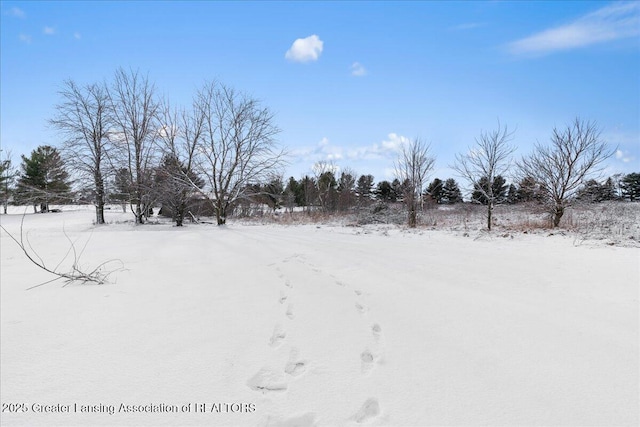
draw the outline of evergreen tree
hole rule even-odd
[[[392,202],[392,203],[397,201],[397,194],[391,182],[385,180],[378,183],[374,192],[376,199],[380,201],[385,203]]]
[[[357,182],[356,187],[356,193],[360,203],[365,204],[370,200],[373,192],[373,188],[374,176],[370,175],[364,175],[360,176]]]
[[[204,181],[192,171],[189,171],[175,156],[169,155],[165,155],[162,160],[160,165],[155,171],[153,191],[156,200],[162,204],[162,215],[171,215],[177,226],[182,226],[184,218],[193,202],[192,198],[193,188],[202,188],[204,185]]]
[[[631,201],[636,201],[640,200],[640,173],[631,173],[624,176],[621,181],[620,184],[622,196],[623,199]]]
[[[32,203],[34,207],[34,213],[37,209],[39,203],[41,212],[48,212],[50,203],[66,203],[71,200],[70,191],[70,185],[68,181],[69,176],[64,167],[62,159],[58,151],[54,148],[50,146],[41,146],[31,152],[30,157],[22,156],[22,174],[18,181],[18,188],[16,194],[16,198],[22,203]]]
[[[506,197],[506,202],[510,204],[513,204],[517,203],[518,199],[518,189],[514,184],[510,184],[508,188],[508,189]]]
[[[318,200],[322,209],[326,212],[330,212],[335,211],[337,204],[337,182],[334,173],[331,171],[324,171],[319,175],[317,182],[317,188]]]
[[[615,187],[612,178],[608,178],[603,185],[593,179],[586,181],[581,189],[577,192],[576,199],[592,203],[596,203],[615,199]]]
[[[486,176],[481,178],[475,185],[475,188],[472,195],[473,200],[486,206],[489,202],[487,194],[493,194],[493,203],[498,204],[505,201],[508,187],[505,180],[501,175],[497,175],[491,184]],[[489,189],[489,185],[491,185],[491,192]]]
[[[290,177],[285,190],[285,194],[292,196],[292,203],[288,207],[292,208],[293,205],[298,206],[304,206],[305,204],[304,189],[303,184],[298,182],[294,177]]]
[[[463,201],[462,194],[460,189],[457,183],[454,178],[450,178],[445,181],[442,189],[441,198],[441,203],[452,204],[459,203]]]
[[[261,200],[265,203],[274,211],[280,207],[284,190],[281,178],[273,177],[269,182],[260,186],[260,192],[262,196]]]
[[[426,191],[426,195],[427,195],[434,201],[439,204],[442,203],[442,197],[443,181],[436,177],[429,185]]]
[[[520,182],[518,186],[518,190],[517,197],[518,202],[528,202],[540,199],[540,186],[533,177],[524,177]]]
[[[128,170],[127,168],[121,168],[116,170],[113,184],[114,190],[109,196],[110,200],[120,203],[122,206],[123,212],[126,212],[126,205],[131,199],[131,195],[133,192],[132,188],[132,184]]]
[[[338,195],[337,208],[341,211],[345,211],[349,209],[355,205],[356,194],[355,192],[356,184],[356,180],[352,172],[346,171],[341,173],[340,177],[337,184],[337,191]]]
[[[605,182],[602,187],[602,199],[605,201],[615,200],[617,199],[616,192],[616,185],[613,178],[609,177]]]
[[[0,200],[3,206],[3,211],[5,215],[7,212],[9,199],[10,199],[13,189],[13,182],[16,175],[10,158],[6,158],[0,162]]]

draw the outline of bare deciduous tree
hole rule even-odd
[[[12,192],[13,182],[17,175],[17,171],[12,162],[12,155],[11,151],[7,151],[0,149],[0,152],[5,152],[0,159],[0,198],[3,208],[3,213],[7,214],[9,200]]]
[[[147,213],[150,208],[151,167],[156,153],[155,140],[158,136],[158,119],[159,105],[155,98],[155,88],[146,76],[141,76],[138,71],[126,71],[120,67],[115,74],[113,84],[109,91],[110,104],[113,117],[114,127],[109,136],[114,148],[116,165],[127,169],[132,187],[132,199],[130,205],[135,216],[136,224],[142,224]]]
[[[601,171],[601,164],[614,153],[616,149],[609,149],[607,143],[601,139],[601,132],[595,122],[585,121],[577,118],[563,129],[554,128],[552,133],[550,146],[544,146],[536,143],[533,153],[523,158],[518,164],[519,173],[524,177],[531,177],[540,184],[543,201],[547,206],[552,217],[553,226],[557,227],[566,209],[585,180],[592,177]]]
[[[513,132],[509,132],[507,126],[503,128],[498,123],[498,129],[481,133],[474,146],[469,148],[468,154],[456,154],[456,161],[452,168],[458,172],[460,176],[471,183],[473,191],[481,195],[487,206],[487,228],[491,231],[492,221],[492,215],[497,196],[494,192],[496,178],[505,174],[509,168],[511,156],[516,148],[508,144],[513,136]]]
[[[219,226],[225,224],[229,207],[234,203],[248,196],[252,184],[265,183],[284,163],[284,152],[276,147],[275,137],[280,131],[274,123],[274,117],[269,109],[261,106],[260,102],[221,84],[209,82],[199,91],[196,101],[197,108],[204,116],[204,132],[198,144],[197,157],[198,172],[202,174],[211,190],[209,199],[213,204]]]
[[[430,146],[417,137],[408,144],[402,146],[400,153],[395,165],[395,173],[397,178],[404,184],[403,196],[408,209],[408,226],[412,228],[416,227],[417,223],[417,216],[418,208],[422,206],[422,197],[424,188],[428,174],[433,168],[435,163],[435,159],[430,153]]]
[[[164,157],[163,166],[171,165],[173,166],[157,172],[165,176],[165,188],[156,189],[164,194],[163,199],[169,203],[177,226],[182,226],[184,218],[187,213],[188,201],[193,193],[202,193],[203,182],[195,175],[197,149],[204,132],[204,113],[195,105],[192,111],[183,110],[179,112],[171,108],[169,104],[165,103],[162,108],[161,120],[162,124],[159,134],[159,140]]]
[[[89,182],[95,195],[96,218],[96,224],[104,224],[105,184],[105,172],[107,145],[108,141],[107,136],[110,126],[109,99],[104,85],[92,84],[80,88],[73,80],[66,80],[60,93],[62,100],[56,107],[56,114],[49,122],[51,126],[57,129],[63,137],[63,146],[61,151],[66,161],[78,175],[80,181]]]

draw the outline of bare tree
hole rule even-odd
[[[336,192],[337,182],[335,176],[338,169],[334,162],[321,160],[315,163],[312,168],[314,176],[314,182],[316,186],[314,194],[315,193],[319,206],[322,211],[327,212],[334,210],[336,202]]]
[[[114,123],[114,127],[109,137],[115,149],[117,165],[127,169],[132,187],[132,199],[129,204],[135,216],[136,224],[142,224],[151,204],[150,196],[152,163],[156,152],[154,142],[158,135],[158,119],[159,105],[155,98],[155,89],[146,76],[141,76],[138,71],[126,71],[121,68],[116,71],[111,89],[109,91],[110,104]]]
[[[408,226],[412,228],[416,227],[417,223],[417,216],[418,208],[422,206],[422,197],[424,188],[428,174],[433,168],[435,163],[435,159],[430,153],[430,146],[417,137],[408,144],[402,146],[400,153],[395,165],[395,170],[396,176],[400,182],[404,184],[403,195],[405,203],[408,209]]]
[[[161,119],[162,123],[158,140],[165,157],[156,175],[156,182],[159,177],[164,177],[164,184],[156,190],[164,194],[159,196],[163,202],[168,204],[173,212],[173,216],[177,226],[182,226],[184,218],[187,213],[189,198],[195,193],[201,193],[204,182],[196,175],[196,157],[198,145],[203,137],[205,118],[202,110],[195,104],[192,111],[183,110],[179,112],[166,102],[161,109]]]
[[[536,143],[533,153],[523,158],[518,164],[519,173],[524,177],[531,177],[540,184],[541,195],[551,214],[553,226],[557,227],[566,209],[585,180],[597,175],[602,169],[600,165],[614,153],[616,149],[609,149],[607,143],[601,139],[601,132],[595,122],[585,121],[577,118],[563,129],[554,128],[552,133],[550,146],[544,146]]]
[[[507,126],[501,127],[499,123],[496,130],[481,133],[474,146],[469,148],[468,154],[456,154],[456,161],[452,168],[458,172],[460,176],[471,183],[474,194],[478,194],[487,207],[487,228],[491,231],[493,209],[499,195],[495,191],[496,183],[507,171],[511,162],[511,156],[516,148],[508,144],[513,136],[513,132],[509,132]]]
[[[93,191],[96,211],[96,224],[104,224],[105,185],[107,145],[108,141],[107,134],[111,125],[110,118],[108,93],[104,86],[96,84],[79,87],[73,80],[66,80],[59,94],[62,98],[61,102],[56,105],[56,114],[49,122],[51,126],[57,129],[63,137],[63,146],[61,151],[67,163],[78,176],[81,181],[89,182]]]
[[[0,159],[0,198],[3,208],[3,213],[7,215],[8,204],[13,188],[13,183],[17,175],[17,171],[12,162],[12,155],[11,151],[7,151],[0,149],[0,152],[5,152]]]
[[[211,192],[208,196],[214,207],[218,225],[225,225],[229,207],[236,202],[249,196],[251,184],[265,183],[284,163],[284,152],[276,147],[275,137],[280,131],[274,123],[274,117],[270,110],[261,106],[260,102],[221,84],[209,82],[199,91],[196,102],[198,109],[204,116],[204,132],[198,144],[197,157],[198,170],[206,180]]]

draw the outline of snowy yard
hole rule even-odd
[[[397,226],[257,225],[234,223],[224,227],[191,224],[181,229],[164,223],[134,227],[130,214],[107,211],[107,226],[93,227],[91,210],[80,210],[51,214],[26,214],[25,225],[33,248],[43,260],[54,267],[69,247],[62,229],[81,246],[89,241],[80,263],[88,268],[110,259],[119,259],[127,269],[112,275],[113,283],[98,286],[56,283],[25,290],[52,278],[30,263],[3,231],[1,242],[1,375],[2,425],[119,425],[343,426],[350,425],[424,426],[429,425],[587,425],[610,426],[639,425],[639,248],[580,244],[572,236],[513,233],[513,238],[469,236],[438,230],[409,231]],[[18,236],[21,214],[0,215],[2,226]]]

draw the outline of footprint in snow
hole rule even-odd
[[[308,362],[304,360],[298,359],[298,350],[294,348],[291,351],[289,360],[286,365],[284,371],[288,374],[292,376],[298,376],[302,374],[306,371],[306,367]]]
[[[279,303],[282,304],[287,300],[288,296],[283,293],[285,292],[281,292],[280,294]]]
[[[266,368],[263,368],[247,381],[247,386],[253,390],[264,394],[272,392],[283,392],[287,390],[287,386],[283,376],[272,371]]]
[[[286,332],[284,331],[280,325],[276,325],[274,329],[274,331],[270,339],[270,345],[271,347],[275,347],[279,346],[286,336]]]
[[[380,406],[378,400],[374,398],[368,398],[364,403],[360,409],[352,418],[357,423],[364,423],[376,417],[380,414]]]
[[[354,290],[354,293],[358,296],[362,295],[362,291],[358,290]]]
[[[373,369],[374,357],[370,350],[367,349],[361,353],[362,371],[363,373],[367,373],[371,371]]]
[[[293,320],[294,316],[293,308],[293,304],[289,304],[286,312],[286,316],[290,319]]]
[[[359,313],[360,312],[362,314],[366,313],[367,309],[367,307],[362,304],[358,303],[356,303],[355,306]]]
[[[377,341],[379,339],[382,332],[381,329],[380,325],[376,323],[377,324],[372,325],[371,329],[374,337]]]
[[[285,279],[285,286],[286,286],[290,288],[292,288],[293,287],[289,279]]]

